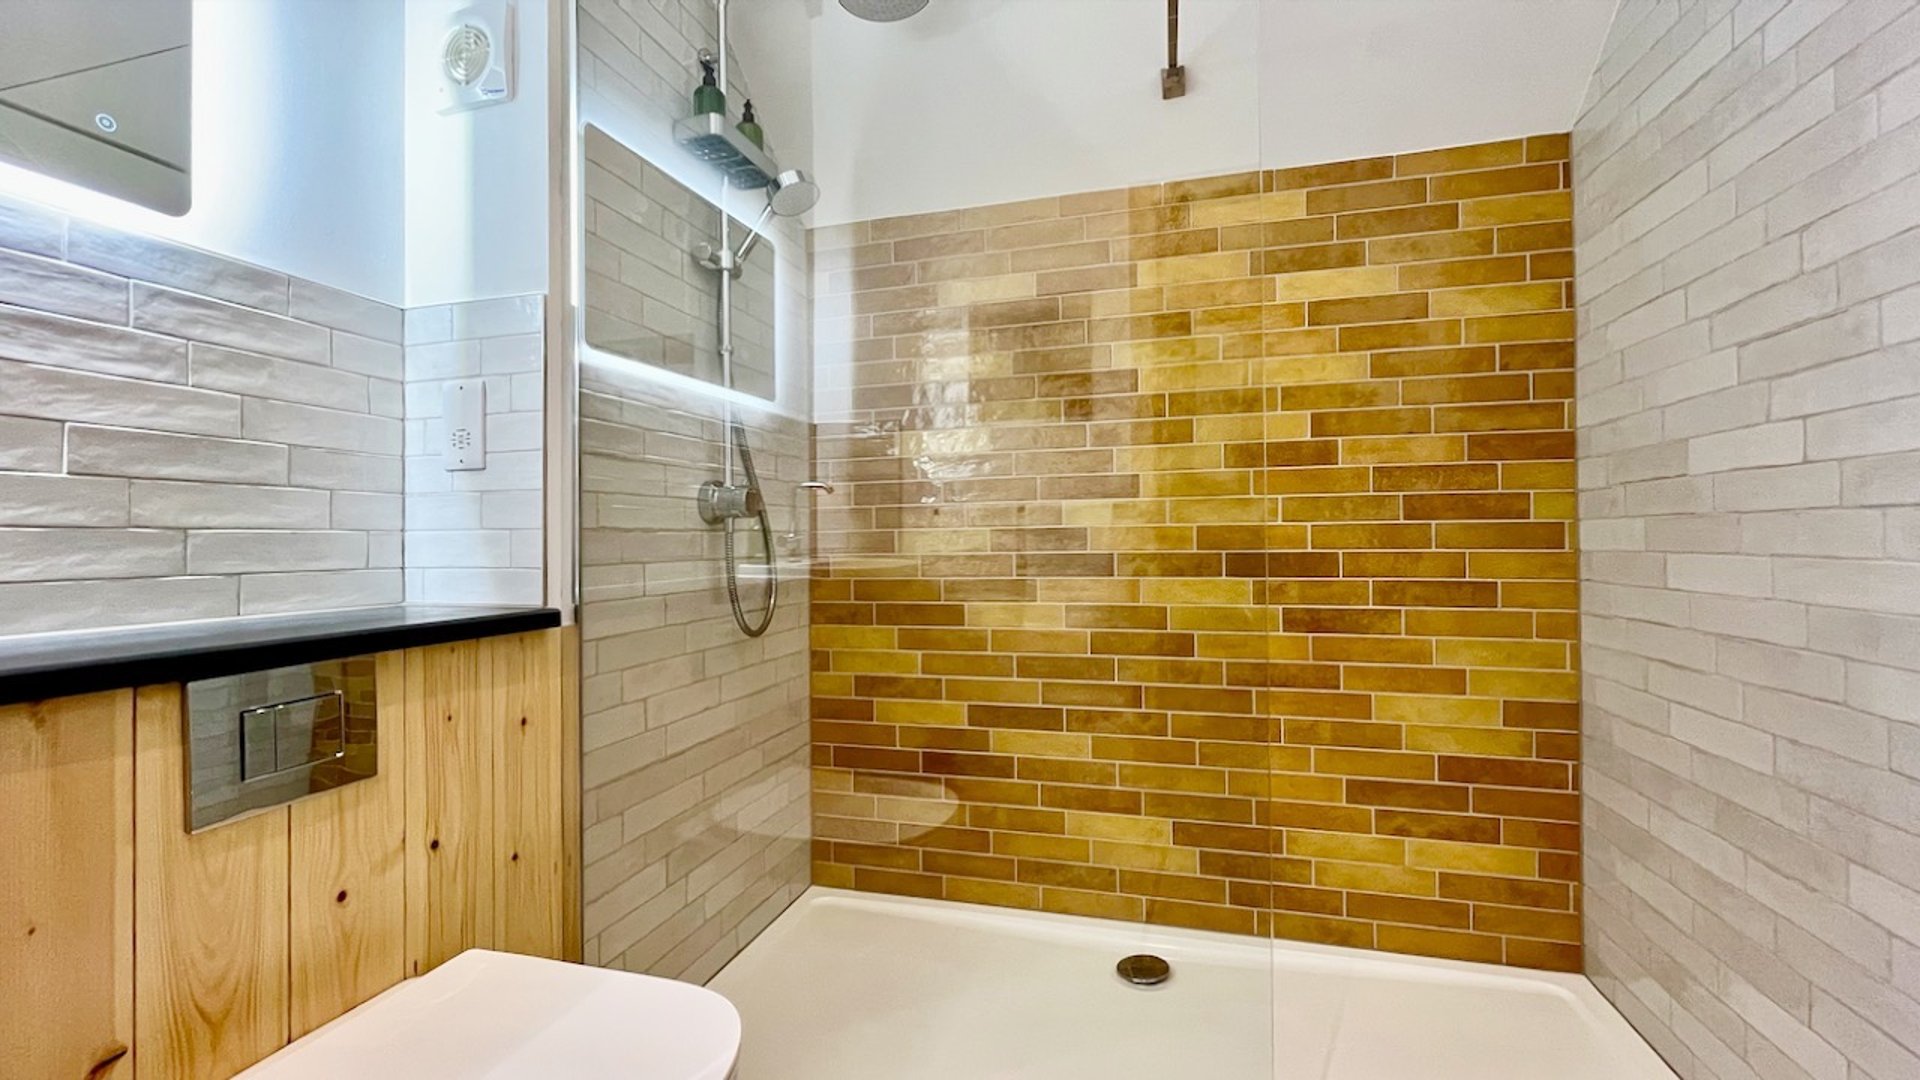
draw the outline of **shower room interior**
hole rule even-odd
[[[667,1080],[1067,1080],[1149,1072],[1237,1080],[1920,1080],[1920,516],[1920,2],[1889,0],[150,0],[0,0],[0,750],[9,873],[0,876],[0,1074],[7,1077],[644,1076]]]

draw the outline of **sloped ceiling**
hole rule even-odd
[[[1166,0],[934,0],[926,11],[902,23],[872,24],[853,19],[833,0],[796,0],[805,4],[812,40],[762,62],[810,65],[811,160],[825,191],[815,222],[825,224],[1178,178],[1342,159],[1570,128],[1617,0],[1182,0],[1182,58],[1189,71],[1189,94],[1176,102],[1161,100],[1158,74],[1165,61]]]

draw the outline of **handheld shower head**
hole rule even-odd
[[[793,217],[807,212],[817,203],[821,193],[818,185],[799,169],[783,170],[769,185],[769,208],[771,212],[783,217]]]
[[[799,169],[781,171],[767,186],[767,205],[748,233],[738,250],[729,255],[724,251],[714,252],[704,244],[695,253],[708,268],[730,273],[737,277],[742,273],[746,259],[762,235],[762,230],[772,216],[796,217],[807,212],[818,202],[821,192],[819,186]]]
[[[842,7],[850,13],[863,20],[875,22],[891,22],[906,19],[918,13],[926,7],[930,0],[839,0]]]

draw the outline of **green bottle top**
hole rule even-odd
[[[726,100],[724,91],[717,85],[714,63],[703,56],[699,61],[703,70],[702,84],[695,90],[693,97],[695,112],[699,114],[717,114],[724,115],[726,111]]]
[[[758,147],[764,148],[764,132],[761,126],[757,121],[752,101],[748,99],[744,104],[742,119],[736,127],[739,132]]]

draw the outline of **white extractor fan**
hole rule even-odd
[[[442,78],[440,90],[441,113],[454,113],[507,102],[514,94],[514,8],[510,0],[484,0],[456,10],[449,19],[439,59]]]

